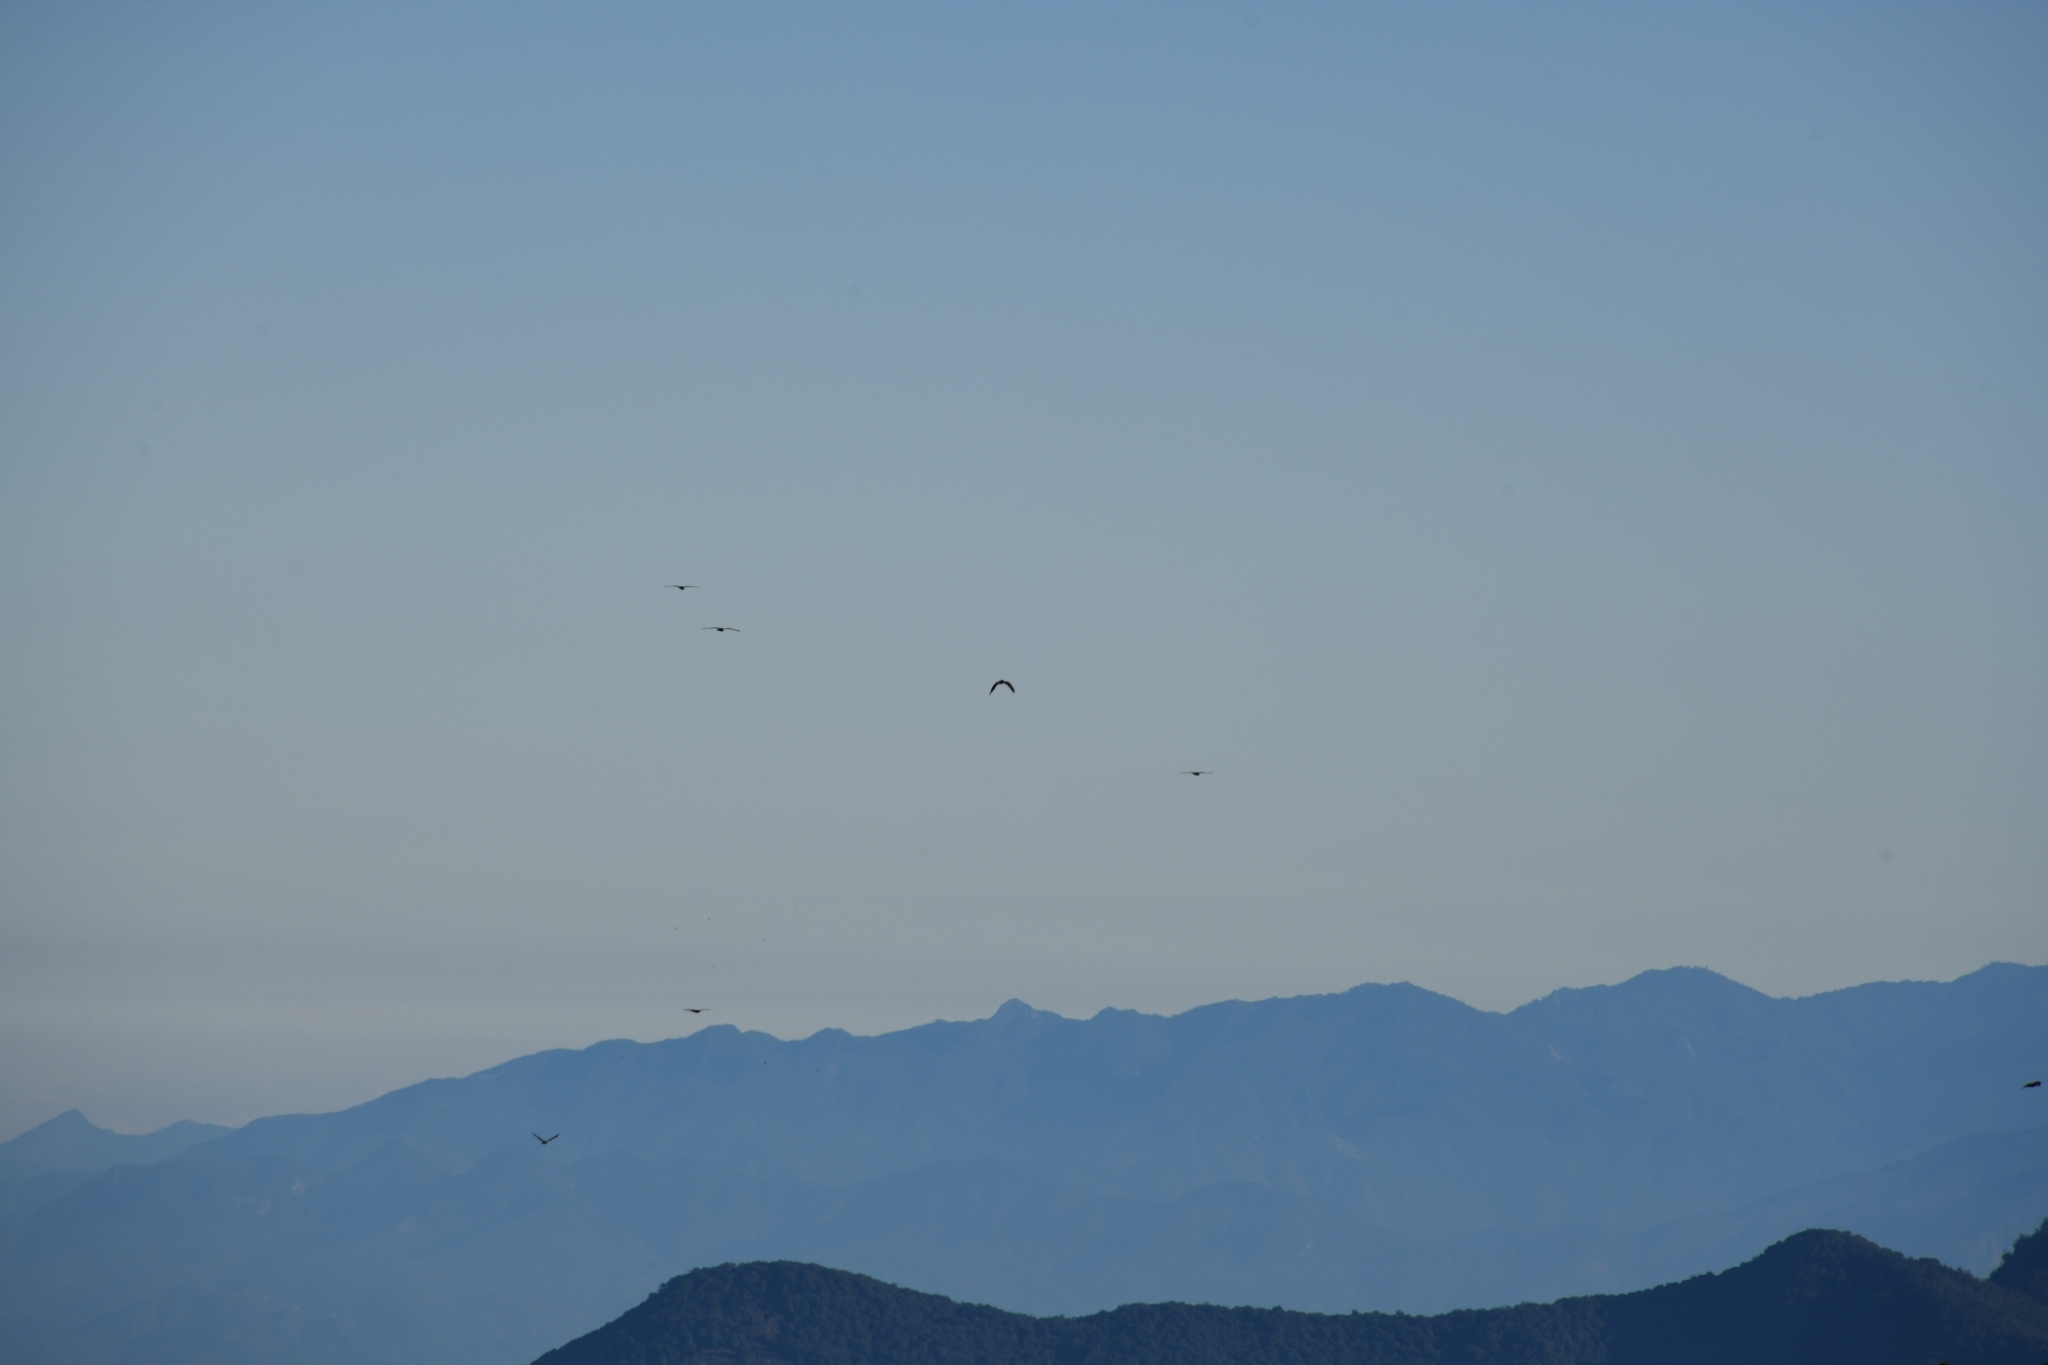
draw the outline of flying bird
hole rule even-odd
[[[1199,776],[1212,774],[1214,770],[1183,770],[1183,775]]]
[[[2043,1083],[2039,1080],[2033,1080],[2024,1084],[2021,1088],[2039,1088]]]
[[[685,1011],[694,1014],[700,1014],[706,1011],[702,1008],[685,1007]]]
[[[686,590],[699,587],[700,585],[675,584],[670,586],[678,590]]]
[[[536,1133],[532,1134],[541,1145],[545,1146],[558,1138],[561,1134],[559,1133],[545,1138]]]
[[[700,629],[715,631],[722,633],[730,631],[738,634],[739,629],[727,626],[707,626]]]
[[[991,696],[998,687],[1008,688],[1014,695],[1016,690],[1013,684],[1006,679],[999,679],[988,689]]]

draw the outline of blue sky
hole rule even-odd
[[[712,1018],[787,1035],[984,1014],[1010,995],[1071,1014],[1412,980],[1491,1008],[1652,967],[1697,963],[1779,994],[2048,958],[2048,344],[2048,15],[2037,6],[707,6],[27,6],[0,13],[0,1067],[0,1133],[74,1105],[121,1127],[332,1106],[539,1047],[675,1035]]]

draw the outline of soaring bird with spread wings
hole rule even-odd
[[[539,1143],[544,1146],[559,1138],[561,1134],[559,1133],[545,1138],[536,1133],[532,1134]]]
[[[988,689],[991,696],[998,687],[1008,688],[1014,695],[1016,690],[1013,684],[1006,679],[999,679]]]

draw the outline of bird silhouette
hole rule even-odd
[[[992,695],[998,686],[1008,688],[1014,695],[1016,691],[1014,685],[1005,679],[999,679],[989,688],[989,694]]]
[[[1215,770],[1183,770],[1183,774],[1194,776],[1210,775]]]
[[[715,631],[722,633],[730,631],[731,632],[738,633],[739,628],[735,628],[727,626],[707,626],[700,629]]]
[[[685,1007],[685,1011],[694,1014],[700,1014],[706,1011],[703,1008]]]
[[[545,1138],[536,1133],[532,1134],[541,1145],[545,1146],[558,1138],[561,1134],[559,1133]]]
[[[675,584],[670,586],[678,590],[687,590],[693,588],[699,587],[700,585]]]
[[[2039,1088],[2043,1083],[2039,1080],[2034,1080],[2026,1083],[2022,1086],[2023,1089],[2028,1088]]]

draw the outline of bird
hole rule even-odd
[[[700,1014],[705,1012],[704,1008],[688,1007],[684,1007],[686,1012],[694,1014]]]
[[[2041,1087],[2042,1083],[2039,1079],[2026,1082],[2022,1087],[2023,1089],[2030,1088],[2037,1088]]]
[[[989,694],[992,695],[997,687],[1007,687],[1014,695],[1016,690],[1013,684],[1006,679],[999,679],[989,688]]]
[[[1215,770],[1183,770],[1183,775],[1189,775],[1198,777],[1204,775],[1210,775]]]
[[[724,626],[707,626],[700,628],[704,630],[716,631],[722,633],[730,631],[731,632],[738,633],[739,628]]]
[[[699,587],[699,585],[675,584],[670,586],[678,590],[686,590]]]
[[[536,1133],[532,1134],[541,1145],[545,1146],[558,1138],[561,1134],[559,1133],[545,1138]]]

